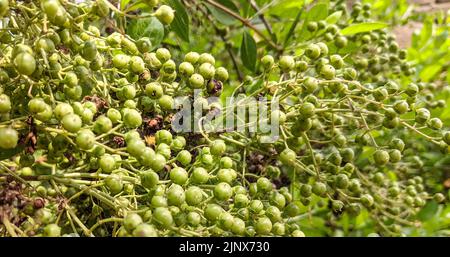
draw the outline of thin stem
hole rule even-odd
[[[282,48],[266,36],[260,31],[252,24],[246,19],[242,18],[239,14],[237,14],[233,11],[219,3],[216,2],[212,0],[205,0],[205,2],[219,9],[224,12],[240,21],[242,24],[251,29],[257,34],[272,47],[277,50],[281,52]]]
[[[258,14],[259,19],[262,21],[267,30],[271,36],[272,40],[276,41],[276,37],[275,34],[274,34],[271,26],[265,18],[262,12],[259,11],[259,8],[257,4],[254,0],[249,0],[249,2],[252,7]]]
[[[8,219],[6,215],[5,214],[2,220],[2,222],[6,229],[9,234],[13,237],[18,237],[18,236],[15,231],[12,225]]]

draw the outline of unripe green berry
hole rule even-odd
[[[329,65],[323,65],[320,70],[320,73],[325,79],[330,80],[335,78],[335,68],[333,66]]]
[[[308,63],[305,61],[297,61],[295,64],[295,70],[298,72],[303,72],[307,70],[308,68]]]
[[[417,109],[415,113],[415,118],[416,122],[417,122],[421,124],[425,123],[429,120],[431,115],[429,110],[425,108],[419,108],[421,109]]]
[[[317,59],[321,54],[320,50],[321,50],[319,46],[315,44],[311,44],[306,48],[305,53],[305,54],[308,58],[313,59]]]
[[[443,122],[438,118],[431,118],[428,123],[428,126],[433,129],[436,130],[438,130],[442,128],[443,126]]]
[[[158,99],[162,96],[164,92],[162,87],[160,83],[156,82],[152,82],[148,84],[147,83],[145,90],[146,95],[154,99]]]
[[[19,139],[19,134],[15,129],[7,127],[4,127],[0,128],[0,149],[12,149],[16,147],[18,143]]]
[[[316,195],[322,197],[324,197],[327,191],[327,188],[325,184],[321,182],[316,182],[313,186],[312,188],[312,192]]]
[[[337,54],[333,54],[335,55],[330,56],[330,62],[331,64],[334,68],[339,69],[343,67],[344,63],[344,62],[341,56]]]
[[[229,77],[228,71],[223,67],[220,67],[216,69],[215,76],[216,79],[223,82],[227,81]]]
[[[187,77],[191,76],[195,71],[194,66],[189,62],[184,62],[180,64],[178,70],[181,75]]]
[[[307,102],[302,104],[299,111],[302,118],[310,118],[314,116],[315,112],[315,106],[311,103]]]
[[[306,92],[308,93],[312,93],[316,91],[318,87],[318,80],[313,77],[306,77],[303,83],[303,86]]]
[[[295,61],[293,57],[291,56],[282,56],[279,61],[279,65],[281,69],[285,72],[288,72],[294,69],[295,65]]]
[[[335,39],[334,43],[336,47],[341,48],[345,48],[343,47],[347,46],[348,41],[346,37],[344,36],[337,36]]]
[[[8,113],[11,109],[11,102],[9,96],[8,96],[4,94],[0,94],[0,113]]]
[[[273,56],[269,55],[265,55],[265,56],[261,58],[261,63],[264,68],[264,69],[268,70],[272,68],[274,64],[274,60]]]
[[[190,52],[185,55],[184,60],[186,62],[188,62],[192,64],[196,64],[198,61],[200,57],[200,55],[196,52]]]
[[[320,48],[320,56],[324,56],[328,55],[329,50],[327,45],[326,44],[322,42],[318,42],[316,45]]]
[[[189,82],[192,87],[192,88],[196,89],[200,89],[204,87],[205,83],[205,81],[202,75],[196,73],[192,75],[191,75],[189,79]]]
[[[444,142],[448,145],[450,145],[450,131],[446,131],[443,135],[442,139],[443,139]]]
[[[388,163],[390,158],[389,153],[387,151],[383,150],[379,150],[375,151],[374,155],[373,155],[375,163],[378,165],[384,165]]]
[[[207,53],[202,53],[199,57],[198,62],[201,64],[206,63],[210,63],[211,65],[215,65],[215,59],[211,54]]]
[[[154,14],[157,19],[162,23],[165,25],[170,25],[174,19],[175,17],[175,11],[169,6],[165,5],[161,5],[156,11]]]
[[[360,201],[361,199],[361,203],[366,207],[370,207],[374,204],[374,200],[372,196],[368,194],[364,194],[366,195],[362,195]]]
[[[308,31],[313,32],[317,30],[318,28],[318,26],[317,22],[311,21],[307,23],[306,27]]]
[[[199,73],[204,79],[208,80],[214,77],[215,73],[215,69],[213,65],[207,62],[202,64],[199,67]]]

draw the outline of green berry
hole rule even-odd
[[[216,69],[215,76],[216,79],[223,82],[227,81],[229,77],[228,71],[223,67],[220,67]]]
[[[224,141],[219,139],[215,140],[210,143],[210,148],[211,154],[215,155],[216,156],[221,156],[226,150],[226,145]]]
[[[374,155],[373,155],[375,163],[378,165],[384,165],[388,163],[390,159],[389,153],[387,151],[383,150],[379,150],[375,151]]]
[[[48,237],[60,237],[61,235],[61,228],[56,224],[49,224],[45,226],[43,230],[43,236]]]
[[[14,59],[14,64],[17,70],[20,74],[29,76],[33,74],[33,73],[36,69],[36,61],[32,54],[26,52],[22,52],[17,55]]]
[[[293,57],[291,56],[282,56],[279,61],[279,65],[281,69],[285,72],[288,72],[294,69],[295,65],[295,61]]]
[[[200,56],[197,52],[190,52],[186,54],[184,58],[184,61],[192,64],[196,64],[199,60]]]
[[[258,179],[257,182],[258,191],[265,192],[270,192],[273,188],[271,181],[269,179],[262,177]]]
[[[136,110],[132,109],[130,109],[124,114],[123,119],[124,125],[130,128],[136,128],[142,125],[142,118],[140,113]]]
[[[214,196],[217,200],[221,201],[225,201],[229,199],[232,195],[232,190],[231,186],[227,183],[223,182],[221,182],[215,186],[214,189]]]
[[[361,202],[364,206],[369,207],[370,207],[374,204],[374,200],[372,196],[368,194],[364,194],[366,195],[362,195],[360,201],[361,199]]]
[[[75,141],[78,147],[83,150],[89,150],[93,148],[96,141],[94,133],[91,130],[85,129],[78,131]]]
[[[302,118],[311,118],[315,113],[315,108],[314,104],[307,102],[303,104],[302,104],[299,111]]]
[[[15,129],[6,127],[2,127],[4,128],[0,128],[0,148],[3,149],[12,149],[16,147],[18,143],[19,139],[19,135],[17,131]]]
[[[294,163],[296,159],[296,155],[295,151],[287,148],[281,152],[279,158],[279,159],[282,163],[286,165],[290,165]]]
[[[184,190],[181,186],[176,184],[172,184],[167,191],[167,197],[169,205],[172,205],[179,206],[184,203],[186,199],[186,195]]]
[[[141,184],[141,185],[147,189],[152,189],[157,185],[159,181],[159,177],[158,174],[153,171],[149,170],[150,171],[146,171],[140,174]]]
[[[165,25],[170,25],[174,19],[175,17],[175,11],[169,6],[165,5],[161,5],[156,11],[154,14],[157,19],[162,23]]]
[[[180,185],[184,185],[186,182],[188,178],[188,174],[186,170],[180,167],[176,167],[170,171],[170,180],[174,183]]]
[[[416,113],[415,118],[416,122],[423,124],[429,120],[431,115],[429,110],[425,108],[419,108],[421,109],[417,109],[415,115]]]
[[[312,190],[312,191],[315,195],[323,197],[326,193],[327,192],[327,188],[325,184],[321,182],[317,182],[313,185]]]
[[[125,216],[124,221],[123,221],[125,229],[131,232],[132,231],[139,225],[143,222],[142,217],[135,213],[129,213],[129,214]]]
[[[305,53],[305,54],[308,58],[313,59],[317,59],[321,54],[320,50],[321,50],[319,46],[315,44],[311,44],[306,48]]]
[[[202,184],[206,183],[209,180],[209,176],[210,177],[208,173],[204,168],[200,167],[195,167],[193,171],[191,176],[191,180],[195,183]]]
[[[265,217],[260,217],[256,222],[255,227],[255,231],[260,235],[269,235],[272,229],[272,223],[269,218]]]
[[[215,72],[215,68],[212,64],[205,62],[207,63],[202,63],[199,67],[199,73],[204,79],[208,80],[214,77],[216,70]]]
[[[261,63],[264,68],[268,70],[272,68],[274,64],[274,60],[273,56],[269,55],[265,55],[262,59],[261,57]]]
[[[169,228],[173,223],[173,218],[171,213],[168,208],[164,207],[156,207],[153,213],[153,219],[155,222],[157,224],[165,228]]]
[[[335,78],[335,68],[333,66],[329,65],[323,65],[320,70],[320,74],[326,79],[330,80]]]
[[[180,64],[178,70],[181,75],[186,77],[190,77],[195,71],[194,66],[189,62],[185,61]]]
[[[198,62],[201,64],[205,63],[209,63],[213,65],[215,65],[215,59],[211,54],[207,53],[202,53],[199,57]]]
[[[194,186],[190,186],[186,191],[186,203],[192,206],[196,206],[200,204],[203,200],[203,195],[204,193],[202,189],[198,187]]]
[[[132,233],[134,237],[157,237],[158,235],[158,233],[154,226],[150,225],[150,224],[143,223],[136,226]]]
[[[3,94],[0,94],[0,113],[6,113],[10,111],[11,109],[11,103],[10,99],[7,95]]]
[[[192,75],[191,75],[189,79],[189,82],[192,87],[192,88],[196,89],[200,89],[204,87],[205,83],[205,81],[202,75],[196,73]]]
[[[114,157],[110,155],[106,155],[106,154],[102,156],[101,157],[99,160],[99,166],[102,170],[103,172],[107,173],[111,173],[116,167],[116,161]]]

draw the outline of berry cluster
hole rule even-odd
[[[383,31],[377,30],[346,36],[340,32],[349,24],[328,24],[324,21],[306,23],[306,29],[315,36],[305,45],[294,45],[295,54],[276,57],[266,55],[260,59],[260,72],[247,79],[232,92],[246,99],[264,95],[270,102],[279,101],[279,110],[269,110],[269,119],[279,125],[280,135],[272,144],[265,142],[269,134],[258,131],[227,131],[192,133],[175,131],[171,123],[182,106],[177,97],[195,98],[203,113],[215,110],[225,117],[236,114],[236,108],[251,109],[251,104],[241,100],[225,107],[205,100],[210,96],[220,96],[230,76],[226,68],[218,66],[210,53],[189,52],[179,61],[168,48],[153,45],[150,38],[134,39],[118,32],[106,33],[91,24],[122,12],[105,0],[87,1],[81,4],[58,0],[26,1],[0,0],[0,17],[4,18],[0,32],[0,187],[0,216],[8,234],[55,236],[67,235],[112,236],[305,236],[299,221],[318,212],[328,212],[339,218],[344,212],[356,217],[365,208],[375,223],[376,232],[386,235],[400,235],[402,226],[416,226],[414,216],[428,200],[445,201],[444,195],[427,193],[421,174],[423,163],[413,150],[417,142],[433,151],[440,149],[444,155],[449,152],[450,134],[440,119],[431,117],[430,109],[444,107],[446,102],[433,100],[435,85],[414,80],[414,67],[406,61],[406,51],[399,48],[394,37]],[[154,11],[152,15],[165,25],[171,24],[175,14],[171,8],[156,1],[143,1]],[[370,6],[355,4],[349,16],[361,23],[370,16]],[[250,115],[240,122],[243,127],[253,126]],[[409,83],[401,83],[408,77]]]

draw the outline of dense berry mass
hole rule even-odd
[[[434,109],[445,107],[445,101],[435,101],[436,85],[417,80],[414,65],[407,61],[406,51],[400,48],[391,34],[381,29],[351,30],[354,25],[370,21],[370,5],[354,4],[350,10],[333,0],[327,8],[340,16],[320,20],[300,19],[297,29],[293,25],[293,39],[284,48],[260,33],[262,42],[246,45],[248,33],[243,36],[242,56],[265,40],[271,42],[266,53],[255,49],[254,65],[244,61],[243,65],[253,73],[240,79],[239,61],[235,61],[230,41],[223,45],[233,57],[232,63],[206,52],[181,52],[170,36],[185,37],[178,29],[183,14],[158,1],[130,1],[128,8],[119,9],[106,0],[86,1],[78,4],[60,0],[20,1],[0,0],[0,57],[0,217],[15,226],[0,226],[0,235],[20,233],[31,236],[59,236],[72,234],[88,236],[287,236],[302,237],[311,233],[309,218],[316,217],[328,227],[339,228],[342,221],[363,217],[371,227],[366,230],[388,236],[402,235],[402,226],[416,225],[416,214],[432,199],[432,204],[446,202],[446,196],[429,188],[432,178],[425,173],[440,173],[423,152],[436,154],[433,158],[446,160],[450,143],[450,132],[443,117],[438,118]],[[145,37],[135,38],[140,19],[152,21],[148,29],[161,28],[161,40],[157,32],[147,31]],[[199,130],[185,131],[173,126],[179,117],[181,109],[191,111],[192,116],[184,116],[178,121]],[[226,116],[238,123],[230,130],[219,127]],[[213,28],[226,41],[229,29],[218,26]],[[265,118],[256,108],[265,104]],[[210,10],[200,2],[197,12]],[[202,24],[207,32],[216,24]],[[132,26],[123,33],[116,26]],[[239,101],[227,102],[224,97],[236,97]],[[116,18],[121,21],[107,26]],[[239,72],[231,71],[234,65]]]

